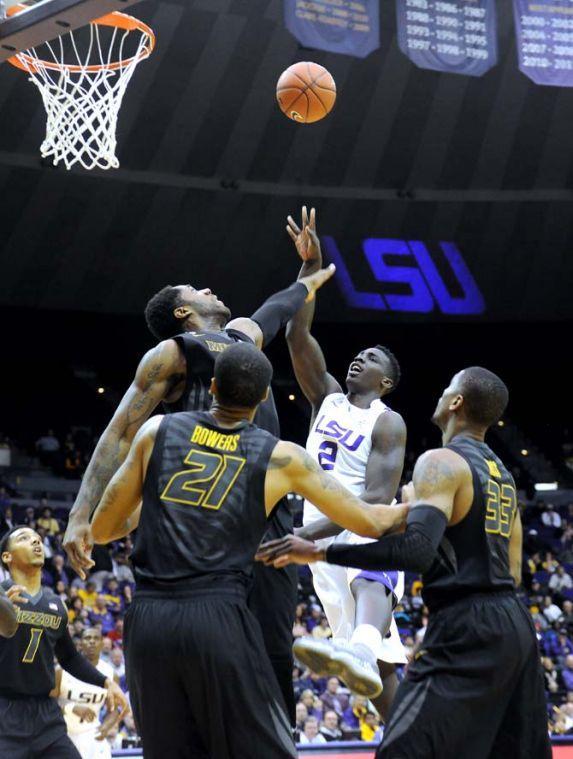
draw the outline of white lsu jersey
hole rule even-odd
[[[329,472],[351,492],[358,496],[365,488],[365,472],[372,445],[372,432],[378,417],[389,408],[379,399],[374,400],[368,409],[362,409],[352,405],[343,393],[335,393],[326,396],[318,412],[307,441],[306,450],[320,465],[324,470]],[[311,503],[305,500],[303,524],[309,524],[325,516]]]
[[[63,710],[69,736],[91,732],[95,734],[100,725],[100,712],[105,704],[106,690],[97,686],[86,683],[75,678],[63,669],[60,690],[59,702]],[[90,722],[82,719],[72,711],[75,705],[87,707],[95,713],[96,720]],[[112,666],[107,662],[100,659],[96,667],[106,678],[113,679],[114,673]]]

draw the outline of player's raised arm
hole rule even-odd
[[[147,421],[137,434],[126,459],[112,478],[105,490],[94,515],[91,527],[94,541],[103,544],[124,537],[136,527],[138,523],[143,492],[143,486],[148,463],[152,452],[156,434],[163,417],[158,415]]]
[[[2,637],[11,638],[15,633],[18,627],[18,622],[15,608],[7,596],[2,588],[0,588],[0,634]]]
[[[140,362],[134,379],[101,437],[84,474],[79,492],[70,514],[68,525],[64,538],[64,546],[73,567],[83,579],[85,575],[84,570],[92,566],[90,555],[93,544],[89,520],[100,500],[104,490],[114,474],[125,459],[136,433],[153,412],[156,407],[184,377],[185,367],[184,357],[174,340],[167,340],[160,343],[146,354]]]
[[[269,544],[261,547],[259,559],[281,568],[290,563],[308,563],[319,561],[367,570],[379,570],[382,566],[387,570],[408,570],[423,573],[429,569],[436,558],[439,545],[452,514],[455,498],[459,489],[471,482],[471,472],[461,456],[447,449],[435,449],[427,452],[420,457],[415,467],[412,492],[413,504],[408,514],[405,533],[398,535],[387,535],[372,543],[361,545],[339,543],[331,545],[325,550],[317,548],[314,544],[296,537],[289,538],[291,544],[273,547]]]
[[[365,537],[377,537],[405,520],[406,507],[400,506],[368,505],[355,496],[333,477],[328,474],[299,446],[289,442],[280,441],[275,448],[271,457],[265,483],[265,500],[268,514],[272,509],[277,501],[288,492],[294,491],[310,501],[328,517],[342,527]]]
[[[395,498],[403,471],[406,441],[406,426],[402,418],[398,413],[389,410],[379,416],[372,433],[372,445],[365,471],[365,490],[359,495],[360,499],[369,503],[390,503]],[[317,540],[337,535],[342,531],[341,527],[325,517],[295,530],[295,535],[308,540]]]
[[[336,267],[332,264],[324,269],[319,268],[300,278],[287,288],[272,295],[257,309],[250,318],[237,318],[227,324],[226,329],[231,329],[239,331],[251,338],[257,347],[262,348],[269,344],[277,334],[301,308],[305,304],[314,300],[316,291],[333,276]]]
[[[291,318],[286,331],[287,342],[296,378],[299,385],[316,413],[325,395],[342,390],[337,381],[328,373],[324,356],[319,344],[310,332],[314,316],[315,300],[310,300]],[[302,228],[299,228],[293,218],[289,215],[287,230],[296,247],[303,264],[299,274],[299,281],[319,270],[322,265],[322,258],[320,242],[316,232],[316,212],[312,207],[309,218],[305,205],[302,210]]]

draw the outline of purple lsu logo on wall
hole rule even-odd
[[[319,434],[324,435],[331,439],[325,441],[319,446],[318,459],[319,464],[323,469],[328,471],[334,469],[339,444],[350,451],[356,451],[361,444],[365,439],[364,435],[358,434],[351,429],[344,427],[333,420],[323,423],[327,415],[322,415],[315,424],[315,432]]]
[[[455,296],[450,293],[435,264],[426,245],[419,241],[409,241],[381,238],[371,238],[363,240],[362,251],[376,282],[405,284],[411,292],[404,294],[384,294],[357,290],[341,253],[333,237],[321,237],[327,256],[337,266],[336,278],[348,305],[354,308],[363,309],[426,313],[432,312],[437,307],[443,314],[452,315],[482,314],[485,310],[485,301],[457,246],[450,242],[440,242],[440,247],[460,288],[461,295]],[[396,266],[387,262],[387,256],[402,256],[414,259],[416,265]]]

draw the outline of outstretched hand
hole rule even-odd
[[[308,290],[308,294],[306,298],[306,302],[311,302],[314,298],[317,290],[334,275],[336,268],[334,264],[330,264],[328,267],[319,270],[313,274],[302,278],[297,281],[305,285]]]
[[[293,563],[302,565],[319,561],[324,561],[324,550],[319,549],[312,541],[308,541],[291,534],[282,538],[267,542],[260,545],[255,557],[256,560],[268,566],[273,566],[276,568],[281,568]]]
[[[314,208],[311,208],[309,217],[306,206],[302,206],[301,227],[297,225],[292,216],[287,217],[287,225],[286,230],[295,244],[298,253],[301,259],[306,262],[316,262],[322,266],[322,258],[320,242],[316,230],[316,213]]]

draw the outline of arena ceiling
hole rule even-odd
[[[393,0],[381,0],[381,48],[364,60],[301,49],[284,27],[281,0],[173,0],[169,2],[143,2],[130,10],[154,28],[159,42],[153,56],[138,68],[120,114],[118,138],[119,171],[85,173],[43,165],[38,154],[45,118],[39,94],[22,72],[4,64],[0,71],[0,185],[2,192],[0,236],[0,305],[138,314],[149,295],[168,281],[209,285],[242,314],[259,298],[294,277],[298,268],[284,230],[284,217],[307,201],[319,208],[321,232],[333,237],[345,257],[356,288],[392,292],[392,285],[375,280],[363,265],[359,246],[364,238],[397,238],[401,240],[456,241],[483,294],[486,319],[573,318],[573,255],[573,138],[573,90],[535,86],[518,71],[510,2],[498,2],[500,55],[499,65],[479,79],[419,70],[397,48]],[[336,79],[340,96],[333,115],[307,128],[287,121],[274,102],[277,75],[293,61],[311,59],[326,65]],[[389,314],[340,306],[340,292],[334,288],[323,301],[322,318],[377,319]],[[428,317],[408,313],[392,315],[404,319]],[[408,292],[403,282],[396,292]]]

